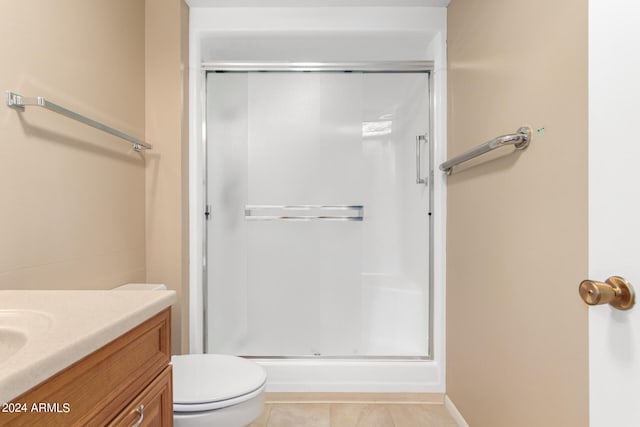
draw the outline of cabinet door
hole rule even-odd
[[[172,388],[171,366],[169,366],[127,406],[108,426],[129,427],[133,426],[148,427],[173,427]]]

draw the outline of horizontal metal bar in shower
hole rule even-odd
[[[204,62],[201,67],[207,71],[230,72],[353,72],[376,73],[408,73],[431,72],[434,68],[434,61],[390,61],[368,62],[217,62],[213,62]]]
[[[137,151],[143,149],[152,149],[152,145],[118,130],[82,115],[49,101],[42,97],[25,97],[19,94],[7,90],[7,96],[6,103],[8,107],[21,111],[25,111],[25,107],[30,106],[42,107],[46,109],[57,113],[90,126],[120,138],[125,140],[132,144],[133,148]]]
[[[527,148],[532,138],[532,131],[530,127],[525,126],[520,128],[513,134],[509,134],[497,137],[466,152],[442,163],[439,167],[440,170],[448,174],[452,172],[453,167],[501,147],[509,145],[513,145],[518,151]]]
[[[245,218],[248,220],[294,220],[303,221],[318,220],[341,221],[363,221],[364,215],[364,206],[360,205],[245,205]],[[342,212],[347,212],[347,215],[341,215]]]

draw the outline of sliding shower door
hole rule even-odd
[[[206,352],[262,357],[426,357],[429,353],[429,187],[426,181],[430,168],[428,139],[429,123],[429,73],[257,72],[207,73],[206,128],[208,217],[205,296],[206,300]]]

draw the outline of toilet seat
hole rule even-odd
[[[262,367],[250,361],[235,356],[207,354],[190,354],[172,357],[173,373],[173,384],[174,412],[199,412],[223,408],[238,404],[256,397],[264,390],[266,382],[266,372]]]

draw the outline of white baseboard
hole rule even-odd
[[[469,427],[469,425],[458,410],[457,408],[451,400],[448,395],[445,395],[444,402],[445,406],[456,423],[460,427]]]

